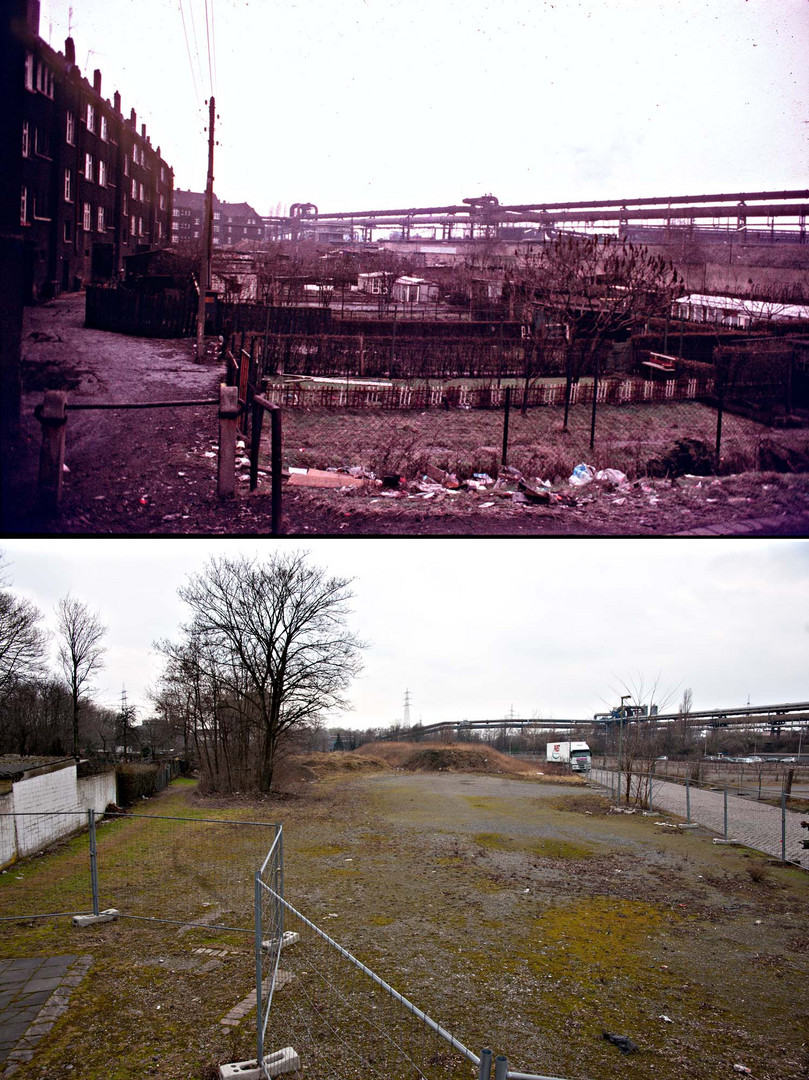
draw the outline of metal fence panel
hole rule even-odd
[[[113,907],[126,917],[194,924],[253,932],[253,868],[259,865],[267,849],[268,829],[274,837],[275,824],[201,818],[122,814],[109,814],[97,826],[99,901],[101,909]]]
[[[87,811],[63,812],[2,814],[4,829],[16,832],[16,848],[22,856],[36,855],[36,862],[13,862],[3,874],[3,886],[0,890],[0,919],[29,918],[87,913],[93,910],[93,898],[90,857],[87,832],[88,815]],[[25,882],[34,871],[37,877],[37,891],[41,900],[40,911],[26,910],[30,891]]]

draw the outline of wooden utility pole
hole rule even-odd
[[[209,103],[208,146],[208,166],[205,196],[199,279],[199,298],[195,360],[199,363],[203,362],[205,349],[205,309],[206,293],[210,286],[211,273],[213,174],[215,99],[211,95]]]

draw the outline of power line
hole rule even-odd
[[[198,40],[196,30],[196,21],[194,15],[194,0],[188,0],[189,10],[195,49],[195,55],[197,63],[197,70],[199,77],[199,82],[201,88],[204,84],[204,80],[200,56]]]
[[[206,38],[207,42],[208,63],[210,90],[212,96],[214,92],[214,86],[212,66],[212,55],[211,44],[210,25],[208,7],[208,0],[205,1]]]
[[[213,73],[214,87],[218,87],[218,78],[216,58],[216,38],[215,29],[214,6],[214,0],[210,0],[211,4],[211,35],[213,46]]]
[[[178,0],[181,16],[187,52],[196,102],[199,109],[201,105],[200,95],[194,70],[193,61],[191,56],[190,47],[182,3],[182,0]]]

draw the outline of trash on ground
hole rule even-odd
[[[317,487],[328,488],[359,487],[363,485],[364,481],[348,474],[314,469],[301,470],[297,469],[290,469],[289,474],[288,486]]]
[[[752,1074],[752,1070],[748,1067],[742,1064],[734,1063],[733,1068],[735,1072],[743,1074]]]
[[[628,478],[626,474],[619,470],[611,468],[596,471],[594,478],[597,481],[607,482],[616,486],[622,485],[628,483]]]
[[[602,1032],[604,1038],[620,1048],[619,1049],[626,1054],[638,1051],[638,1045],[626,1036],[614,1034],[606,1031]]]
[[[582,486],[588,484],[593,480],[596,471],[594,467],[581,462],[574,468],[568,482],[573,486]]]

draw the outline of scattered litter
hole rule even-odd
[[[484,473],[473,473],[473,478],[481,483],[485,485],[490,485],[494,483],[493,479],[488,473],[482,472]]]
[[[591,482],[595,475],[595,470],[593,466],[582,463],[575,467],[569,479],[569,483],[573,486],[583,486]]]
[[[480,508],[484,508],[491,507],[495,505],[496,504],[492,501],[493,502],[486,502],[482,504]]]
[[[671,1018],[664,1014],[659,1015],[659,1019],[667,1023],[672,1023],[674,1022]]]
[[[203,453],[203,456],[207,458],[214,458],[217,456],[216,452],[212,451],[207,451]]]
[[[551,494],[545,485],[545,481],[531,482],[520,480],[519,486],[527,501],[534,504],[549,504],[551,501]]]
[[[338,913],[329,913],[324,917],[327,918],[337,918],[339,917]]]
[[[626,1054],[636,1052],[639,1046],[626,1036],[619,1035],[603,1031],[602,1034],[604,1038],[620,1048],[619,1049]]]
[[[288,486],[323,487],[331,488],[352,487],[360,487],[364,481],[348,474],[314,469],[300,470],[289,469],[290,474],[288,482]]]
[[[628,477],[622,471],[611,468],[596,471],[594,478],[597,481],[601,481],[610,483],[616,486],[622,485],[628,483]]]
[[[735,1072],[748,1075],[752,1074],[752,1070],[748,1067],[742,1064],[734,1063],[733,1068]]]
[[[67,464],[63,463],[62,470],[63,473],[70,473],[70,470]]]

